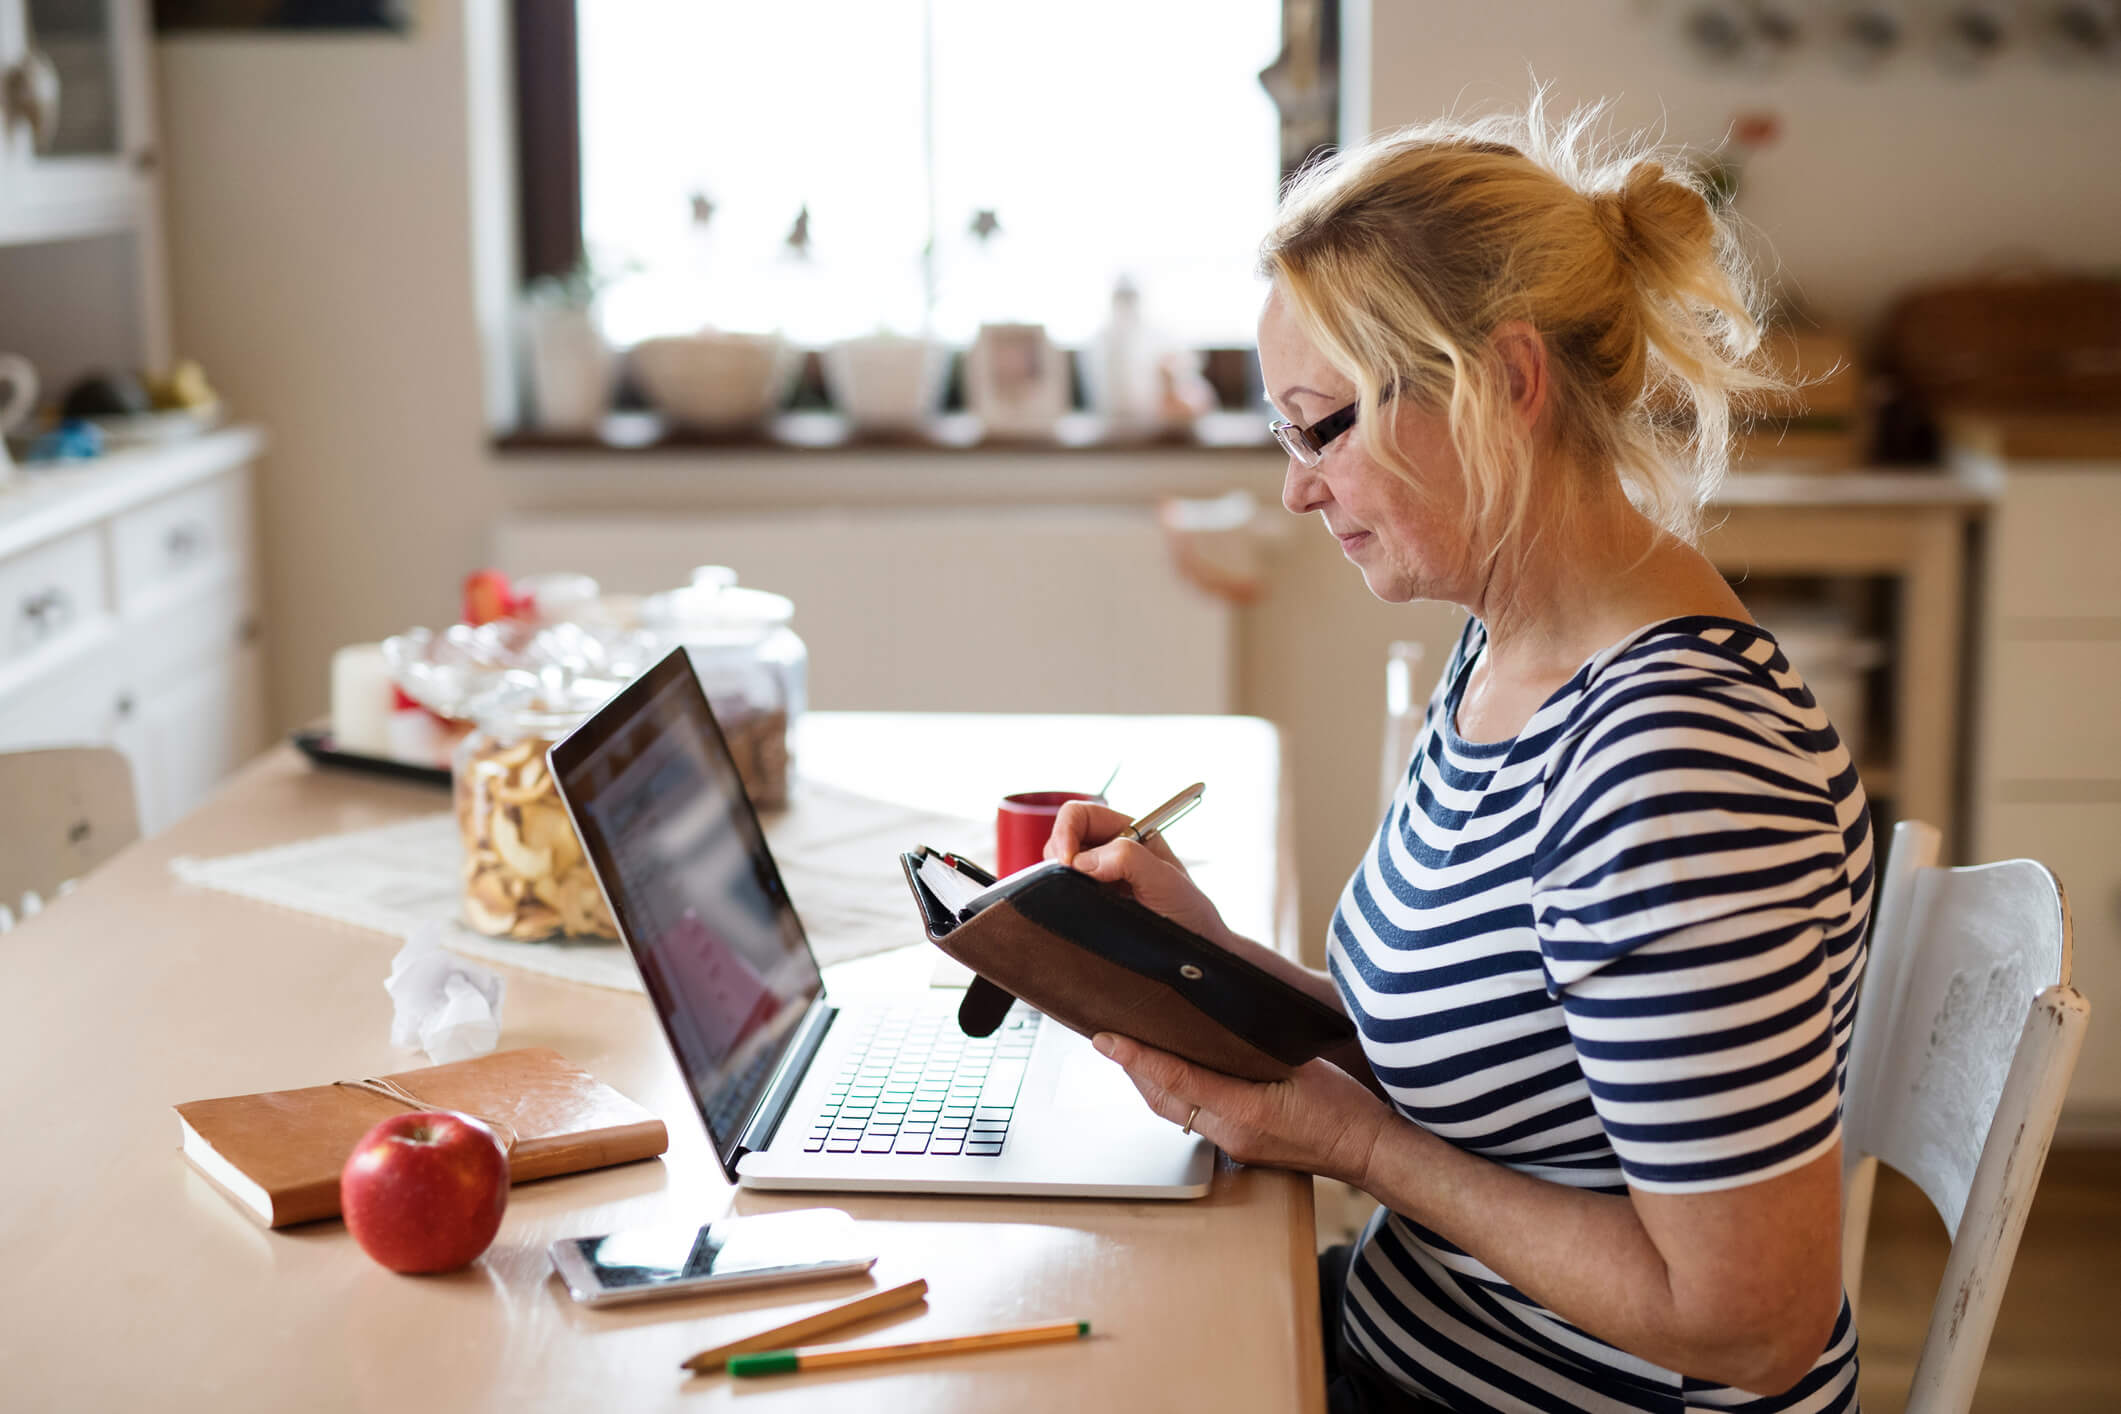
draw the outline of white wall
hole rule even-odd
[[[264,425],[272,440],[259,476],[259,533],[274,721],[286,726],[323,710],[332,649],[434,619],[454,604],[457,577],[482,560],[500,479],[484,448],[486,388],[474,294],[467,20],[491,22],[495,5],[438,0],[419,6],[411,35],[185,36],[158,44],[176,347],[204,364],[237,417]]]
[[[1742,78],[1710,69],[1682,46],[1677,0],[1376,0],[1370,5],[1369,123],[1373,131],[1460,111],[1524,105],[1535,74],[1560,109],[1610,96],[1617,122],[1633,127],[1663,127],[1674,141],[1714,146],[1739,110],[1771,110],[1783,118],[1781,140],[1751,161],[1737,207],[1765,235],[1784,277],[1818,314],[1868,328],[1897,289],[1986,264],[2043,262],[2121,272],[2121,183],[2114,176],[2115,139],[2121,134],[2121,77],[2110,67],[2073,70],[2049,67],[2021,45],[1970,77],[1947,74],[1924,53],[1900,53],[1872,77],[1851,76],[1817,45],[1802,46],[1773,74]],[[1829,7],[1797,6],[1808,17]]]

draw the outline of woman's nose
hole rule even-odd
[[[1329,499],[1316,467],[1305,465],[1292,455],[1288,460],[1282,498],[1285,509],[1294,514],[1304,515],[1321,508]]]

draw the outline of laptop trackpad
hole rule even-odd
[[[1100,1054],[1085,1041],[1071,1037],[1077,1043],[1067,1046],[1056,1081],[1051,1103],[1056,1110],[1072,1112],[1134,1108],[1143,1109],[1144,1102],[1125,1072],[1119,1065]]]

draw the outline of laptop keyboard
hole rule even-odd
[[[1022,1006],[1013,1008],[997,1031],[987,1038],[966,1037],[953,1015],[917,1005],[875,1013],[861,1024],[846,1060],[830,1086],[827,1099],[805,1138],[804,1152],[923,1155],[1000,1155],[1042,1016]]]

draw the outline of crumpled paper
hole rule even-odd
[[[441,927],[435,923],[416,927],[395,957],[385,987],[394,1002],[392,1045],[422,1048],[436,1065],[473,1058],[494,1051],[499,1039],[505,978],[444,948]]]

